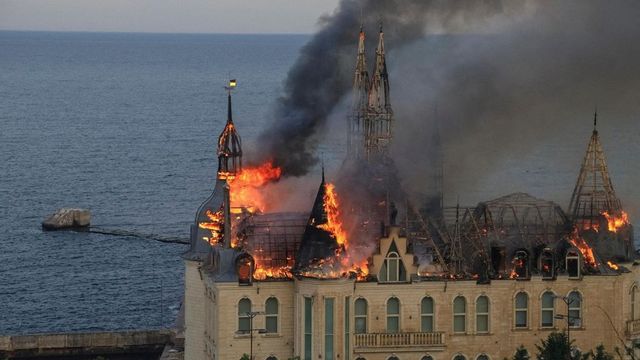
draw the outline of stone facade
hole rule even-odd
[[[544,280],[539,275],[526,280],[494,280],[489,284],[480,284],[472,280],[427,280],[419,278],[398,229],[392,229],[389,237],[380,240],[380,254],[373,256],[372,271],[381,271],[390,248],[397,249],[406,273],[406,278],[391,282],[359,282],[354,279],[317,279],[307,278],[273,281],[255,281],[248,285],[235,282],[217,282],[206,267],[198,267],[198,262],[186,261],[185,290],[186,328],[185,359],[240,359],[243,354],[249,353],[252,341],[254,360],[285,360],[298,355],[302,359],[367,360],[424,359],[451,360],[460,355],[469,360],[475,360],[482,355],[494,360],[512,357],[517,347],[523,344],[533,356],[535,345],[553,331],[565,331],[566,319],[553,319],[555,315],[567,315],[568,308],[560,296],[581,295],[580,307],[573,306],[570,313],[580,317],[580,323],[570,329],[570,335],[579,349],[588,351],[603,343],[609,351],[628,346],[640,336],[640,299],[637,288],[640,266],[625,264],[629,272],[620,272],[615,275],[594,275],[573,279],[560,273],[554,280]],[[250,300],[251,311],[258,312],[253,321],[253,334],[241,331],[239,304],[242,299]],[[266,301],[270,298],[277,298],[277,332],[263,333],[255,329],[267,329]],[[557,296],[547,314],[552,320],[552,326],[542,327],[543,295],[547,291]],[[516,327],[516,296],[519,292],[526,294],[527,304],[520,316],[521,323]],[[457,311],[459,329],[454,328],[454,300],[462,297],[466,306],[462,312]],[[366,299],[366,312],[356,314],[355,302],[359,299]],[[422,301],[427,297],[432,300],[433,312],[423,312]],[[488,312],[476,307],[481,296],[488,301]],[[428,332],[423,327],[422,317],[434,320]],[[394,308],[390,307],[390,299],[399,305],[397,322]]]

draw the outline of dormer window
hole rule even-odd
[[[544,249],[540,256],[540,271],[542,275],[543,279],[549,280],[555,278],[555,272],[554,265],[553,254],[550,249]]]
[[[581,274],[580,253],[575,249],[571,249],[567,251],[566,258],[566,267],[567,273],[569,277],[575,279],[580,278]]]
[[[236,263],[236,268],[238,277],[238,281],[240,284],[244,284],[248,285],[252,283],[252,279],[254,263],[252,257],[248,255],[246,255],[239,258]]]
[[[378,278],[380,282],[406,282],[406,271],[402,260],[398,252],[395,242],[392,242],[389,251],[386,256],[383,264],[379,273]]]
[[[520,250],[515,253],[513,259],[513,263],[512,278],[523,279],[527,279],[530,277],[529,266],[529,261],[528,254],[525,250]]]

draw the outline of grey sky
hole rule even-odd
[[[0,0],[0,29],[7,30],[99,31],[150,32],[194,32],[237,33],[310,33],[316,30],[318,16],[332,12],[340,0]]]

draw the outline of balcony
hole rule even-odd
[[[445,346],[445,336],[444,332],[404,332],[402,333],[371,333],[355,334],[354,348],[361,352],[373,352],[383,350],[395,349],[401,352],[403,348],[411,348],[411,350],[442,348]]]
[[[629,336],[633,336],[640,335],[640,319],[635,319],[637,320],[631,320],[627,321],[627,335]]]

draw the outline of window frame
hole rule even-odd
[[[490,324],[491,302],[488,296],[483,294],[476,298],[475,302],[476,324],[475,329],[477,334],[489,334],[491,329]],[[486,312],[479,312],[478,309],[479,304],[478,303],[481,298],[485,298],[487,303],[486,305],[487,307]],[[479,330],[479,317],[486,317],[486,330]]]
[[[240,311],[241,307],[241,303],[248,302],[249,306],[249,311],[250,313],[253,305],[251,300],[247,297],[242,297],[244,298],[239,299],[237,303],[237,330],[239,333],[248,334],[251,330],[251,316],[246,312],[241,313]],[[248,322],[248,329],[242,329],[243,320]]]
[[[545,290],[540,297],[540,328],[546,329],[555,328],[556,303],[556,295],[553,291],[549,290]],[[552,308],[544,308],[544,297],[547,293],[550,295],[552,300]],[[544,315],[545,311],[551,311],[551,325],[546,325],[543,323]]]
[[[580,279],[582,274],[581,270],[582,264],[582,260],[580,251],[573,247],[568,249],[565,258],[565,266],[567,274],[570,279]],[[569,261],[576,261],[577,263],[576,270],[577,274],[572,276],[569,270]]]
[[[278,334],[280,329],[279,314],[280,307],[280,303],[276,296],[271,296],[265,300],[265,330],[266,330],[268,334]],[[275,302],[276,308],[276,312],[274,313],[269,313],[268,310],[268,305],[267,305],[270,300],[274,300]],[[268,322],[268,321],[271,317],[271,319],[275,318],[275,322],[276,326],[275,331],[269,331]]]
[[[436,324],[435,320],[436,306],[435,301],[433,297],[427,295],[422,298],[420,304],[420,326],[421,332],[435,332],[436,330],[435,324]],[[423,305],[426,299],[431,301],[431,313],[425,313]],[[425,330],[424,325],[424,318],[430,318],[431,330]]]
[[[451,359],[454,360],[467,360],[467,356],[462,353],[457,353],[453,355]]]
[[[521,290],[516,293],[514,297],[514,329],[530,329],[529,314],[529,310],[530,298],[529,294],[525,291]],[[518,307],[518,295],[525,295],[525,308]],[[522,313],[523,311],[525,322],[524,326],[518,326],[518,313]]]
[[[581,292],[577,290],[571,290],[567,295],[567,299],[570,299],[572,294],[577,294],[579,303],[578,307],[572,304],[568,304],[568,312],[566,316],[570,316],[572,312],[578,312],[578,317],[577,315],[578,322],[576,326],[573,320],[569,317],[569,324],[572,329],[579,329],[583,327],[583,305],[584,298]]]
[[[458,295],[453,299],[452,306],[453,321],[452,325],[453,333],[456,334],[463,334],[467,333],[467,302],[466,298],[462,295]],[[464,309],[463,313],[456,312],[456,300],[460,299],[463,301]],[[456,330],[456,317],[463,317],[463,327],[462,331]]]
[[[368,333],[368,301],[363,297],[358,297],[354,302],[354,334],[363,334]],[[364,304],[364,314],[358,314],[357,302],[362,301]],[[360,332],[358,329],[358,319],[364,320],[364,331]]]
[[[401,303],[399,298],[395,296],[387,298],[386,305],[386,333],[401,333]],[[397,313],[395,314],[389,312],[390,301],[397,301]],[[389,324],[390,324],[389,320],[395,319],[396,319],[397,328],[396,331],[391,331]]]
[[[639,304],[640,297],[638,284],[634,283],[631,287],[630,292],[630,318],[631,320],[635,320],[639,318],[638,313],[640,310],[640,302]]]

